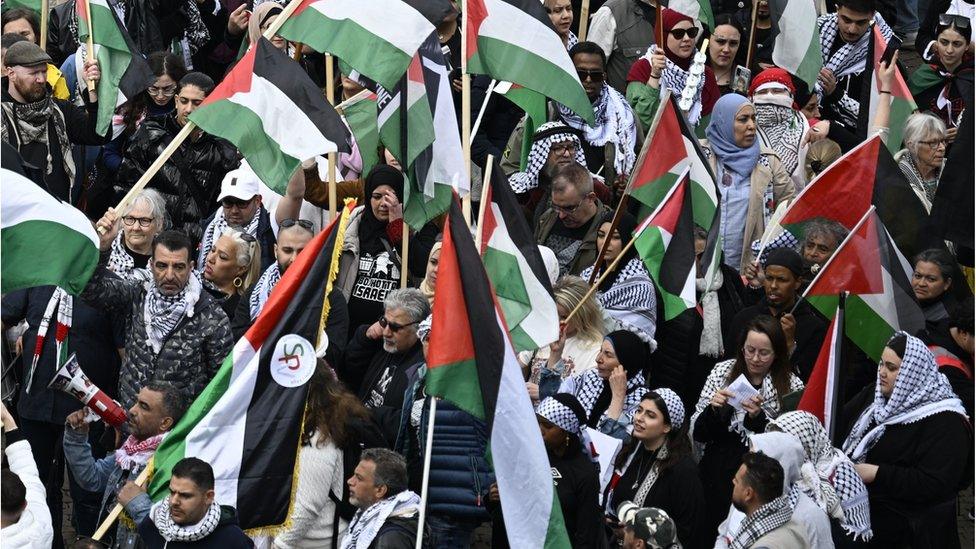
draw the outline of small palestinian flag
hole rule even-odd
[[[842,367],[843,363],[842,354],[845,330],[844,325],[844,297],[838,296],[839,301],[835,315],[829,326],[820,351],[796,410],[809,412],[818,418],[825,427],[831,440],[836,437],[838,415],[843,406],[839,394],[843,377]]]
[[[668,8],[689,17],[694,21],[700,21],[707,29],[714,30],[715,26],[713,11],[709,0],[671,0],[667,5]]]
[[[537,92],[566,106],[590,124],[595,124],[592,105],[580,83],[577,72],[542,3],[537,0],[466,0],[468,23],[468,35],[461,38],[467,41],[467,71],[472,74],[484,74],[501,81],[508,81]]]
[[[114,9],[110,7],[107,0],[89,0],[90,18],[84,7],[86,2],[76,1],[79,43],[84,44],[91,33],[95,50],[94,54],[99,66],[101,77],[97,83],[98,109],[96,130],[99,135],[106,136],[112,126],[112,118],[117,107],[142,92],[155,81],[155,76],[119,20]],[[87,82],[80,78],[79,84],[87,91]]]
[[[208,133],[222,137],[235,144],[263,182],[280,194],[284,194],[289,178],[304,160],[331,152],[348,151],[347,131],[339,116],[304,70],[265,38],[261,38],[232,69],[224,79],[190,116],[190,120]]]
[[[665,320],[671,320],[686,310],[696,306],[696,263],[692,193],[688,167],[686,167],[676,183],[655,212],[648,217],[635,232],[634,239],[636,248],[657,288],[664,307]]]
[[[342,114],[355,140],[362,159],[362,173],[364,177],[380,161],[377,152],[380,140],[377,122],[377,95],[370,91],[367,96],[343,108]]]
[[[279,30],[280,35],[289,40],[302,43],[320,52],[328,52],[340,58],[358,71],[390,90],[395,87],[420,46],[453,9],[446,0],[303,0]]]
[[[242,529],[252,530],[283,525],[289,517],[296,486],[299,446],[309,380],[316,369],[315,346],[328,317],[328,295],[334,282],[346,226],[355,202],[351,200],[343,209],[341,215],[311,241],[282,277],[256,320],[226,358],[215,376],[161,443],[154,454],[153,474],[147,491],[155,502],[167,496],[172,467],[184,457],[197,457],[211,464],[214,470],[216,499],[218,503],[236,507]]]
[[[486,196],[487,205],[480,226],[482,233],[482,259],[505,319],[515,351],[537,350],[559,339],[559,317],[546,270],[535,239],[510,186],[496,160],[491,173],[490,187]]]
[[[904,126],[909,116],[918,109],[911,91],[902,74],[900,69],[896,68],[891,85],[890,95],[879,93],[878,82],[875,73],[880,67],[881,59],[887,47],[887,42],[875,24],[870,31],[874,39],[868,41],[868,50],[865,70],[861,76],[862,87],[861,96],[861,105],[869,105],[868,109],[859,109],[858,128],[862,136],[866,136],[873,124],[880,101],[890,101],[887,147],[891,154],[897,153],[902,147]]]
[[[794,75],[806,83],[809,89],[814,89],[820,70],[824,66],[820,46],[820,32],[815,4],[808,0],[768,0],[771,23],[771,33],[775,36],[772,57],[773,63]]]
[[[520,170],[526,170],[528,157],[533,142],[531,138],[534,134],[536,129],[547,121],[548,113],[548,100],[544,95],[521,86],[507,82],[500,82],[495,86],[494,91],[503,96],[523,110],[525,114],[525,119],[522,146],[520,153]]]
[[[803,297],[829,320],[837,310],[839,292],[849,292],[850,296],[846,301],[846,335],[873,360],[878,361],[885,344],[895,331],[902,330],[915,334],[925,326],[925,319],[910,285],[911,269],[892,241],[875,209],[872,205],[831,258],[818,273],[805,292]]]
[[[81,293],[96,268],[99,258],[99,239],[91,223],[81,211],[58,199],[22,175],[7,169],[2,169],[3,183],[0,187],[0,250],[0,291],[5,294],[19,289],[50,285],[63,287],[70,294],[77,295]]]
[[[490,453],[499,491],[509,545],[520,548],[571,548],[553,481],[549,462],[536,419],[500,308],[495,301],[490,282],[457,201],[452,199],[438,267],[437,292],[433,308],[426,379],[426,393],[451,402],[463,410],[485,421],[489,432]]]

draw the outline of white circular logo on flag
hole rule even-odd
[[[283,387],[298,387],[306,383],[313,375],[316,364],[315,349],[309,341],[299,335],[289,334],[279,338],[272,355],[270,367],[273,380]]]

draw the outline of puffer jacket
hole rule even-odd
[[[119,377],[119,395],[121,403],[127,410],[133,404],[141,387],[150,381],[166,381],[184,391],[192,400],[202,391],[214,376],[233,345],[229,320],[220,306],[206,291],[202,291],[192,317],[184,317],[173,331],[164,341],[160,353],[154,353],[147,340],[144,316],[144,302],[147,291],[146,285],[121,279],[106,268],[107,254],[102,254],[102,261],[80,297],[88,303],[111,314],[126,315],[125,357]]]
[[[204,133],[196,140],[191,139],[185,140],[149,183],[147,187],[157,189],[165,199],[167,212],[173,228],[183,230],[196,246],[202,235],[201,222],[215,210],[221,183],[226,173],[238,167],[240,163],[239,156],[233,145],[224,139]],[[177,124],[174,113],[166,116],[147,118],[133,136],[119,169],[115,189],[116,193],[126,194],[182,128]]]

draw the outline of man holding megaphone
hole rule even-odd
[[[103,493],[100,520],[117,503],[123,505],[126,513],[135,524],[139,524],[149,511],[152,503],[144,491],[132,482],[144,468],[167,433],[180,419],[189,405],[188,396],[172,385],[164,382],[152,381],[143,386],[137,395],[135,403],[127,412],[127,426],[130,434],[121,447],[103,459],[96,460],[88,441],[87,410],[83,409],[71,414],[67,417],[64,435],[64,449],[66,460],[78,484],[85,490]],[[119,546],[127,547],[136,546],[128,543],[138,538],[136,532],[124,525],[132,523],[123,519],[116,530],[116,540]]]

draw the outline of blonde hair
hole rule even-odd
[[[247,266],[243,282],[240,287],[235,287],[235,291],[239,294],[244,294],[246,290],[252,286],[262,274],[261,263],[261,248],[260,244],[256,239],[252,242],[246,241],[242,236],[243,232],[231,227],[227,227],[221,234],[221,236],[228,236],[234,241],[237,248],[237,265],[242,267]]]
[[[570,320],[568,325],[576,330],[578,338],[591,342],[599,342],[604,338],[603,320],[601,308],[595,297],[595,294],[591,294],[576,313]],[[582,278],[570,275],[565,275],[557,280],[553,288],[555,302],[568,312],[573,310],[580,302],[590,288]]]

